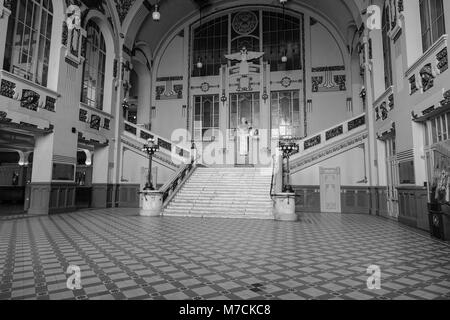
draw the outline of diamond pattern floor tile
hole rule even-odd
[[[261,220],[205,219],[175,217],[153,218],[140,217],[135,209],[108,209],[60,215],[31,217],[23,216],[0,220],[0,299],[74,299],[78,300],[147,299],[161,300],[292,299],[297,300],[320,299],[340,300],[345,299],[391,299],[395,300],[418,299],[450,299],[450,246],[391,221],[364,215],[303,214],[299,223],[282,223]],[[382,274],[382,289],[378,291],[367,290],[367,267],[374,264],[380,266]],[[69,275],[65,272],[70,265],[78,265],[81,269],[82,290],[68,290],[66,284]]]

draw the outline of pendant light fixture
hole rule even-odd
[[[283,11],[283,34],[284,44],[285,46],[283,54],[281,58],[281,62],[285,64],[288,60],[287,55],[287,51],[286,32],[286,20],[285,9],[285,5],[287,2],[287,0],[280,0],[281,5],[282,3]]]
[[[155,4],[153,14],[152,12],[152,17],[153,21],[157,21],[156,22],[160,21],[161,15],[159,11],[159,5],[157,4]]]
[[[203,67],[203,65],[200,54],[198,57],[198,59],[196,65],[196,66],[198,69],[202,69]],[[202,24],[202,8],[200,5],[200,24],[198,29],[201,30]]]

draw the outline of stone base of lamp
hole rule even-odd
[[[163,205],[163,195],[162,193],[158,191],[144,190],[144,191],[140,193],[142,198],[142,207],[140,211],[140,216],[154,217],[161,216]]]
[[[298,221],[299,218],[295,211],[295,193],[282,193],[274,195],[275,202],[274,213],[275,220],[280,221]]]

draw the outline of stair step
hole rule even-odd
[[[273,202],[269,195],[272,176],[272,168],[197,168],[186,183],[177,193],[169,204],[164,210],[163,215],[168,216],[200,217],[243,218],[266,219],[273,219]]]
[[[170,213],[164,213],[163,216],[183,217],[200,218],[212,218],[233,219],[245,219],[266,220],[272,220],[274,219],[273,215],[269,214],[262,214],[256,215],[258,214],[244,215],[231,215],[227,213],[215,214],[196,214],[190,213],[188,214],[180,212],[174,212]]]
[[[167,208],[169,210],[181,210],[189,211],[220,212],[226,211],[237,212],[253,212],[270,211],[274,206],[270,205],[258,207],[248,208],[245,206],[234,206],[236,207],[231,206],[227,207],[221,206],[212,206],[188,205],[184,206],[180,205],[179,206],[175,205],[172,205]]]

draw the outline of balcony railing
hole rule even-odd
[[[434,87],[434,83],[437,78],[448,69],[448,47],[447,43],[448,36],[445,34],[414,63],[406,72],[405,76],[408,80],[409,83],[410,95],[416,94],[418,92],[426,92]]]
[[[111,121],[113,117],[109,114],[100,110],[90,107],[83,103],[80,103],[79,114],[79,121],[85,124],[85,126],[80,128],[83,132],[85,130],[93,132],[107,132],[111,130]]]
[[[56,112],[57,99],[61,96],[58,93],[40,85],[4,70],[0,70],[0,96],[17,101],[20,103],[10,105],[16,110],[13,111],[22,111],[26,109],[36,112],[40,110],[44,110],[50,112]]]
[[[293,156],[292,155],[292,159],[296,159],[328,145],[336,141],[337,138],[342,138],[358,132],[362,131],[366,129],[366,122],[365,113],[335,126],[329,129],[323,131],[312,136],[307,138],[299,143],[300,147],[299,153]]]
[[[383,121],[387,119],[389,114],[389,112],[393,110],[395,106],[395,101],[393,91],[393,86],[391,86],[373,103],[374,109],[375,121]]]
[[[182,165],[179,169],[174,175],[167,183],[163,185],[159,191],[163,194],[163,206],[166,207],[169,203],[178,190],[196,169],[196,165],[192,163]]]
[[[186,149],[176,145],[165,139],[149,131],[143,127],[139,126],[127,121],[124,121],[124,132],[125,136],[129,136],[141,142],[141,143],[145,143],[149,138],[153,138],[160,147],[160,151],[170,156],[174,156],[183,162],[185,162],[191,158],[191,152]]]

